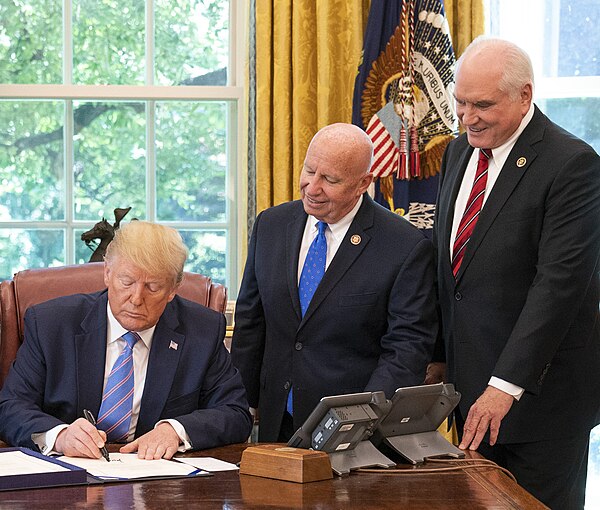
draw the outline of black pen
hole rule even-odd
[[[93,425],[96,426],[96,421],[93,415],[89,410],[83,408],[83,412],[85,419]],[[108,451],[105,446],[104,446],[100,448],[100,449],[102,456],[110,463],[110,459]]]

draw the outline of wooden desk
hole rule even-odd
[[[239,475],[237,471],[219,472],[210,477],[96,485],[0,492],[0,509],[20,510],[68,508],[111,509],[152,509],[163,510],[196,508],[233,510],[266,508],[283,509],[318,508],[322,510],[351,508],[370,509],[450,510],[515,509],[539,510],[547,508],[498,470],[478,468],[474,470],[430,474],[390,475],[353,472],[347,477],[304,484],[299,484],[245,475]],[[239,462],[243,450],[249,444],[240,444],[188,454],[192,456],[209,456],[235,463]]]

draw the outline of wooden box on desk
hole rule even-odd
[[[279,444],[266,444],[246,448],[242,454],[240,466],[240,474],[245,474],[301,483],[323,480],[333,478],[331,464],[327,453],[310,450],[289,447]]]

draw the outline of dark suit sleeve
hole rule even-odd
[[[598,278],[598,260],[600,252],[600,157],[588,148],[576,152],[557,174],[546,199],[544,219],[539,244],[536,274],[519,317],[497,362],[493,375],[513,383],[535,393],[540,391],[540,375],[546,372],[559,349],[570,349],[585,345],[591,338],[594,327],[583,328],[579,335],[573,335],[573,328],[577,328],[576,319],[582,307],[593,306],[597,315],[598,296],[590,296],[593,278]],[[565,345],[565,338],[569,339],[572,345]]]
[[[387,331],[381,340],[382,351],[377,365],[366,387],[367,392],[384,389],[389,399],[397,387],[422,384],[425,376],[425,369],[430,360],[437,333],[438,325],[433,284],[434,276],[432,244],[428,239],[422,238],[414,247],[405,260],[396,278],[389,297],[388,308],[388,324]]]
[[[44,390],[46,382],[46,364],[44,355],[40,345],[36,326],[34,310],[29,309],[25,317],[25,341],[19,349],[15,360],[3,387],[0,393],[0,439],[11,445],[37,449],[31,438],[31,434],[45,432],[64,422],[42,410]]]
[[[248,254],[240,290],[236,303],[234,333],[233,333],[231,354],[234,365],[239,369],[246,389],[250,406],[256,408],[258,407],[260,392],[260,373],[263,362],[266,330],[265,319],[256,273],[256,261],[255,254],[260,221],[262,216],[262,212],[256,219],[248,249]]]
[[[225,317],[221,316],[218,331],[215,331],[216,339],[212,344],[214,347],[204,375],[202,390],[200,394],[198,409],[191,413],[173,417],[183,425],[190,438],[193,449],[204,449],[234,443],[246,441],[250,434],[252,425],[252,421],[249,411],[245,393],[239,373],[232,364],[229,354],[224,346],[223,342],[225,331]],[[179,402],[179,405],[184,406],[186,402]],[[176,405],[171,402],[171,406]]]

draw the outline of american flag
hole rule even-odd
[[[454,54],[442,0],[379,0],[371,3],[365,35],[362,60],[355,83],[353,107],[353,123],[364,129],[372,139],[375,148],[372,172],[376,179],[375,199],[383,205],[404,216],[420,228],[430,232],[433,221],[441,157],[448,142],[456,135],[457,129],[452,97]]]
[[[371,172],[376,178],[385,177],[397,170],[399,162],[399,155],[400,118],[393,110],[393,103],[387,103],[382,109],[371,118],[366,130],[374,145],[374,160],[371,168]]]

